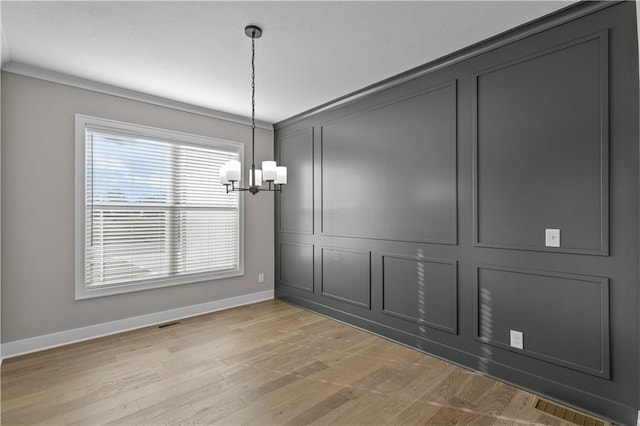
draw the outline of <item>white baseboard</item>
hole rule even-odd
[[[176,320],[209,313],[235,307],[272,299],[274,298],[274,290],[269,290],[260,292],[189,306],[103,323],[20,340],[3,343],[0,348],[3,359],[88,340]]]

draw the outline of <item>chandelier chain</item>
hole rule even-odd
[[[251,38],[252,40],[252,57],[251,61],[252,69],[252,76],[251,74],[252,82],[252,114],[251,118],[252,124],[252,172],[254,181],[255,183],[255,119],[255,34],[255,29]]]
[[[252,127],[255,128],[255,38],[252,38]]]

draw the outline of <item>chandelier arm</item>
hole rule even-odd
[[[232,192],[239,192],[248,191],[254,194],[260,192],[282,192],[282,184],[275,184],[269,183],[269,187],[257,186],[252,186],[248,188],[240,187],[235,187],[234,182],[230,184],[224,184],[227,193]],[[231,188],[228,187],[231,186]]]

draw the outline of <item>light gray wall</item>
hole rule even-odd
[[[1,243],[0,246],[0,364],[3,362],[1,357],[2,351],[2,344],[1,322],[2,312],[1,308],[2,282],[1,278],[2,274],[2,266]],[[0,242],[1,240],[1,198],[1,155],[2,149],[1,126],[2,119],[1,108],[1,101],[0,103]],[[4,51],[4,38],[2,30],[2,4],[0,4],[0,64],[2,59]],[[0,100],[1,98],[1,81],[0,77]]]
[[[74,300],[74,117],[76,113],[236,141],[250,144],[251,127],[243,125],[9,73],[2,72],[2,141],[2,250],[4,254],[2,274],[2,342],[8,342],[145,314],[273,289],[274,241],[273,194],[246,195],[245,207],[245,275],[240,277],[78,301]],[[274,132],[256,128],[256,161],[272,157]],[[257,274],[265,272],[265,284],[258,284]],[[246,158],[250,160],[251,150],[249,145],[245,150]]]

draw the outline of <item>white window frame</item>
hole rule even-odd
[[[98,130],[111,131],[117,134],[127,134],[153,140],[183,143],[238,151],[239,159],[243,163],[244,155],[244,144],[236,142],[123,122],[89,116],[76,113],[75,118],[75,300],[92,298],[193,283],[202,282],[240,276],[244,276],[244,193],[239,193],[239,262],[237,270],[218,272],[197,273],[179,277],[167,278],[156,278],[128,283],[121,283],[95,288],[87,288],[85,281],[85,212],[86,138],[85,134],[87,127]]]

